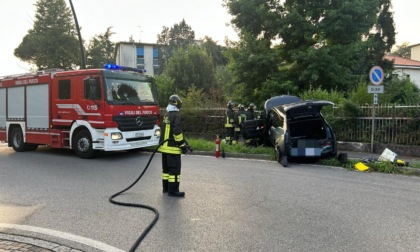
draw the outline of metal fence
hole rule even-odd
[[[334,107],[331,115],[327,116],[336,134],[339,141],[371,142],[372,126],[374,121],[374,141],[375,143],[411,145],[420,145],[420,105],[406,105],[402,106],[388,105],[384,104],[384,105],[375,106],[375,116],[372,122],[373,109],[372,106],[363,106],[358,108],[362,115],[363,116],[355,117],[344,116],[344,112],[342,108],[338,107]]]

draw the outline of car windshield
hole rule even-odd
[[[108,102],[119,104],[130,104],[135,105],[146,102],[156,102],[156,96],[154,95],[152,83],[151,82],[147,82],[135,80],[131,80],[111,78],[106,78],[106,98]]]

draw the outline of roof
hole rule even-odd
[[[385,58],[386,59],[394,62],[394,65],[399,66],[405,66],[416,67],[420,67],[420,61],[418,61],[402,57],[391,55],[385,55],[384,59]]]
[[[418,44],[414,44],[407,47],[410,48],[415,47],[420,45],[420,43],[416,43]]]

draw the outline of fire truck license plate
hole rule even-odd
[[[135,133],[135,137],[143,137],[144,135],[144,133],[142,132],[138,132],[140,133]]]

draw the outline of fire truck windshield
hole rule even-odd
[[[149,82],[137,80],[133,80],[110,78],[105,78],[105,84],[106,98],[109,103],[114,104],[125,104],[138,105],[146,103],[155,103],[157,102],[155,89],[152,82]]]

